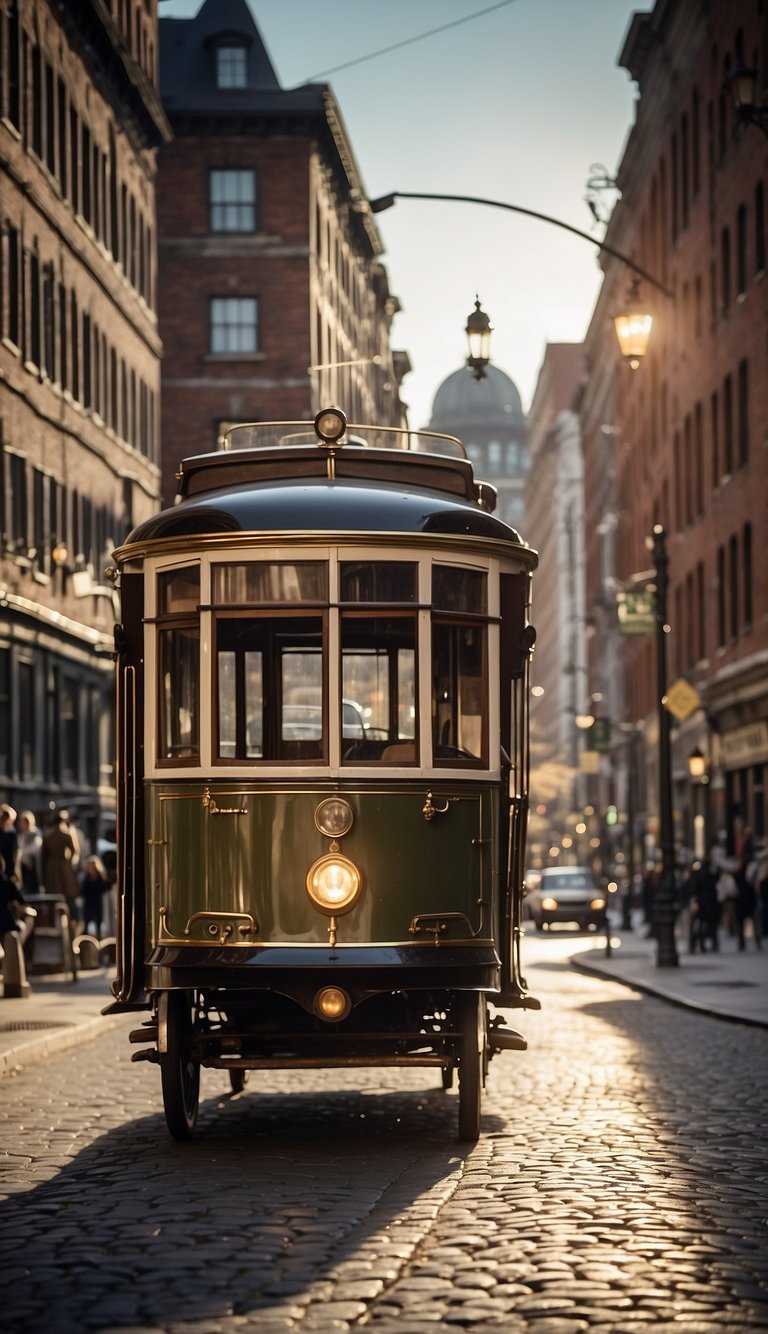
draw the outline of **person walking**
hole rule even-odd
[[[39,890],[41,878],[41,863],[42,835],[32,811],[22,811],[18,821],[18,859],[17,864],[23,889],[28,894],[36,894]]]
[[[54,816],[50,827],[43,836],[41,856],[43,882],[47,893],[60,895],[66,899],[70,917],[71,930],[74,930],[77,919],[77,909],[78,887],[75,871],[77,860],[77,849],[68,826],[67,812],[62,811]]]
[[[83,911],[84,931],[93,933],[97,938],[101,938],[103,919],[103,898],[109,887],[105,869],[99,857],[92,856],[87,859],[80,884],[83,900]]]
[[[718,931],[720,918],[720,903],[718,897],[717,886],[719,872],[710,855],[695,871],[691,878],[691,895],[690,952],[694,953],[697,947],[704,953],[708,946],[713,952],[719,949]]]
[[[2,804],[0,808],[0,855],[3,859],[5,868],[5,874],[8,878],[15,879],[18,853],[18,835],[15,826],[17,815],[15,809],[8,804]]]

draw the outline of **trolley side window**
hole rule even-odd
[[[158,618],[159,712],[159,757],[160,761],[198,763],[200,737],[199,680],[199,634],[200,570],[197,566],[159,573],[157,587]]]
[[[455,567],[434,566],[433,572],[432,603],[432,711],[433,757],[437,764],[487,763],[487,577],[484,572]]]
[[[342,721],[342,755],[345,763],[408,765],[417,763],[417,720],[416,639],[417,565],[412,562],[340,562]]]
[[[323,650],[325,626],[324,615],[293,616],[274,612],[267,617],[240,613],[233,617],[220,616],[216,623],[216,702],[217,730],[216,753],[219,760],[256,761],[327,760],[326,693]]]

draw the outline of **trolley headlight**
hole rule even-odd
[[[352,809],[346,801],[339,797],[331,797],[321,802],[317,807],[314,814],[314,821],[317,829],[323,834],[331,838],[339,838],[346,834],[352,827],[354,816]]]
[[[542,899],[541,907],[545,910],[550,911],[556,910],[558,906],[556,898],[547,897]]]
[[[333,986],[323,988],[316,993],[314,1000],[315,1013],[320,1017],[331,1022],[338,1022],[344,1019],[349,1013],[351,1009],[351,1000],[348,994],[341,988]]]
[[[306,882],[307,891],[312,901],[319,910],[330,915],[335,915],[349,911],[354,905],[361,891],[362,883],[360,872],[352,862],[338,852],[334,851],[317,860],[309,870]]]
[[[315,430],[320,440],[326,444],[336,444],[345,433],[347,425],[346,416],[340,409],[330,408],[319,411],[314,420]]]

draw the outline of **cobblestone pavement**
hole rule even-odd
[[[468,1153],[455,1139],[456,1097],[437,1089],[434,1072],[388,1070],[252,1074],[244,1095],[230,1096],[225,1076],[203,1071],[201,1135],[189,1145],[176,1145],[166,1136],[157,1068],[131,1064],[126,1030],[114,1031],[0,1083],[0,1142],[6,1148],[0,1226],[4,1276],[0,1323],[11,1334],[128,1331],[208,1332],[371,1329],[372,1334],[419,1334],[449,1328],[551,1334],[673,1331],[677,1334],[739,1334],[768,1329],[767,1160],[768,1033],[680,1010],[606,981],[568,972],[563,942],[554,935],[528,948],[528,979],[545,1008],[518,1021],[529,1037],[529,1053],[498,1055],[491,1067],[480,1143]]]

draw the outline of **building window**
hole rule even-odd
[[[706,596],[704,566],[704,562],[698,562],[696,569],[696,589],[697,623],[698,638],[697,643],[697,657],[700,662],[706,655]]]
[[[745,523],[743,531],[743,556],[744,624],[745,630],[751,629],[753,622],[753,564],[752,527],[751,523]]]
[[[742,359],[739,364],[738,371],[738,462],[740,467],[746,466],[749,458],[749,397],[748,374],[748,363],[746,359]]]
[[[737,218],[737,294],[745,294],[747,286],[747,219],[746,208],[743,203],[738,209]]]
[[[729,375],[725,377],[723,388],[724,451],[724,473],[729,476],[733,470],[733,446],[734,442],[733,403],[733,394],[732,377]]]
[[[11,547],[19,554],[26,556],[29,545],[28,536],[28,505],[27,466],[25,456],[8,453],[8,501],[10,522],[9,527]]]
[[[257,299],[250,297],[217,297],[210,300],[210,349],[213,354],[226,355],[255,354],[258,350],[258,308]]]
[[[216,84],[219,89],[238,89],[246,87],[247,77],[247,53],[244,46],[227,46],[221,45],[216,48]]]
[[[725,547],[719,546],[717,554],[717,602],[718,624],[718,647],[725,647],[725,627],[726,623],[725,608]]]
[[[716,390],[711,394],[710,407],[712,458],[712,485],[714,489],[718,486],[720,478],[719,422],[719,397]]]
[[[721,313],[726,314],[729,308],[731,299],[731,262],[730,233],[728,227],[722,229],[721,240]]]
[[[738,539],[734,534],[729,541],[729,563],[730,585],[729,591],[730,613],[730,636],[732,640],[736,640],[739,632],[739,610],[740,592],[738,546]]]
[[[249,233],[256,231],[256,176],[253,170],[216,170],[210,171],[210,225],[213,232]]]
[[[755,269],[758,274],[766,269],[766,227],[764,193],[763,183],[759,182],[755,189]]]

